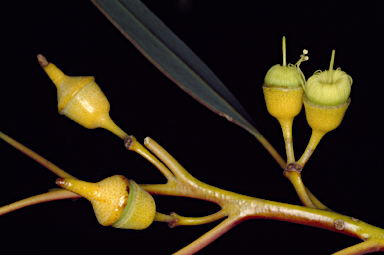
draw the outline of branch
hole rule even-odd
[[[75,198],[80,198],[81,196],[72,192],[62,189],[54,191],[52,191],[37,195],[18,201],[5,206],[0,207],[0,215],[4,215],[5,214],[24,207],[45,202],[64,199]]]
[[[227,216],[226,212],[222,210],[219,211],[213,214],[203,217],[184,217],[177,214],[173,212],[170,214],[175,217],[176,217],[177,220],[173,223],[169,224],[170,229],[171,228],[175,228],[173,227],[184,225],[184,226],[189,225],[200,225],[209,223],[218,220]]]
[[[186,246],[174,254],[175,255],[182,255],[193,254],[199,251],[214,241],[229,230],[239,223],[238,218],[234,217],[230,217],[221,222],[221,223],[211,230],[206,233],[196,240],[190,244]]]
[[[39,155],[35,152],[16,141],[8,136],[1,132],[0,133],[0,138],[12,146],[36,161],[60,177],[65,178],[70,178],[77,179],[52,163]]]
[[[359,255],[380,251],[384,251],[384,242],[381,240],[372,239],[366,241],[347,248],[340,251],[332,254],[333,255]]]

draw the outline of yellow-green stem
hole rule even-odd
[[[319,201],[310,191],[306,186],[305,189],[305,190],[312,203],[317,207],[315,208],[326,210],[330,210],[330,209]]]
[[[108,119],[104,121],[102,126],[103,128],[108,130],[119,137],[124,140],[129,135],[123,131],[120,127],[115,124],[113,120],[109,118],[110,119]]]
[[[293,122],[293,118],[278,118],[278,120],[281,126],[284,138],[285,145],[287,158],[287,164],[294,163],[295,161],[294,151],[293,147],[292,128]]]
[[[45,193],[33,196],[13,203],[0,207],[0,215],[2,215],[30,205],[51,201],[64,199],[75,198],[80,198],[81,196],[79,195],[63,189],[59,190],[58,190]]]
[[[303,167],[307,162],[311,156],[322,138],[327,132],[316,130],[312,130],[312,134],[309,142],[304,152],[301,157],[297,162],[299,164]]]
[[[311,208],[317,208],[313,203],[309,197],[305,187],[302,181],[301,175],[302,174],[294,171],[285,171],[284,174],[290,181],[294,187],[303,205],[304,205]]]
[[[35,152],[16,141],[8,136],[1,132],[0,133],[0,138],[12,146],[36,161],[60,177],[65,178],[72,178],[77,179],[77,178],[69,174],[49,161],[39,155]]]
[[[334,255],[356,255],[370,253],[380,251],[384,251],[384,241],[382,240],[372,239],[352,246],[335,253],[331,254]]]
[[[334,51],[333,49],[330,63],[329,70],[328,84],[331,84],[332,82],[332,75],[334,63],[335,53],[335,49]]]
[[[185,180],[190,179],[194,179],[185,169],[184,167],[183,167],[162,147],[159,144],[149,137],[146,137],[144,141],[144,145],[148,148],[172,171],[176,178]]]
[[[173,215],[167,215],[157,212],[156,212],[154,220],[155,221],[161,222],[165,222],[169,224],[172,224],[177,221],[177,217]]]
[[[211,243],[225,233],[235,226],[238,222],[238,217],[230,217],[221,222],[221,223],[211,230],[206,233],[202,236],[190,244],[186,246],[177,252],[172,255],[185,255],[194,254]]]
[[[191,175],[167,152],[160,146],[151,139],[147,138],[146,145],[175,173],[175,178],[171,178],[166,184],[148,185],[140,185],[146,190],[153,194],[181,196],[200,199],[214,202],[221,206],[222,210],[215,214],[199,218],[195,218],[195,223],[202,223],[207,222],[207,219],[214,220],[229,216],[216,227],[191,244],[179,251],[177,254],[188,254],[196,252],[209,244],[238,223],[247,219],[258,218],[272,219],[307,225],[325,229],[332,231],[357,237],[363,240],[372,241],[356,247],[363,251],[376,245],[383,246],[384,241],[384,230],[365,223],[354,218],[329,211],[259,199],[224,190],[204,183],[198,180]],[[67,198],[75,198],[80,196],[64,190],[58,191],[50,192],[25,199],[2,208],[2,213],[8,212],[29,205],[49,201]],[[173,216],[168,216],[157,214],[158,219],[162,218],[166,222],[174,220]],[[301,179],[299,173],[292,174],[291,180],[295,179],[299,183]],[[193,221],[193,219],[185,217],[185,220]],[[349,253],[341,253],[337,255],[348,254]]]
[[[283,66],[286,66],[286,37],[284,36],[283,35],[282,44],[283,60]]]
[[[130,144],[127,149],[134,151],[143,157],[151,163],[166,177],[168,181],[172,179],[174,177],[167,167],[154,156],[144,147],[140,144],[134,136],[130,136]]]
[[[219,212],[203,217],[184,217],[174,213],[170,214],[175,217],[176,217],[177,220],[172,224],[168,224],[171,226],[169,227],[174,227],[184,225],[200,225],[209,223],[218,220],[227,216],[227,214],[225,211],[221,210]]]
[[[286,163],[282,157],[281,156],[269,142],[259,133],[253,132],[252,130],[248,130],[251,134],[255,136],[255,137],[263,146],[271,155],[276,161],[283,170],[286,166]]]

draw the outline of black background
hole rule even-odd
[[[111,117],[121,128],[141,141],[148,135],[162,145],[198,179],[221,188],[260,198],[300,205],[294,190],[277,164],[256,139],[240,128],[208,110],[181,90],[144,58],[124,36],[88,1],[8,1],[2,4],[0,16],[1,59],[0,130],[80,179],[96,182],[113,174],[122,174],[140,183],[164,183],[165,179],[156,169],[135,153],[125,150],[121,140],[103,129],[88,130],[57,113],[56,89],[35,59],[40,52],[69,75],[93,75],[111,103]],[[240,101],[255,121],[259,130],[285,158],[283,139],[278,122],[267,113],[261,87],[266,72],[273,65],[281,62],[281,37],[287,36],[287,60],[295,64],[304,48],[309,50],[310,60],[300,65],[307,79],[315,70],[328,68],[332,49],[336,50],[335,67],[340,67],[353,77],[352,102],[340,127],[325,136],[303,171],[304,184],[324,203],[335,211],[358,218],[379,227],[384,227],[382,204],[384,197],[382,152],[383,116],[383,17],[384,5],[383,1],[366,1],[362,4],[316,4],[297,5],[291,2],[255,1],[225,3],[221,1],[165,1],[147,0],[145,4],[208,65]],[[155,223],[143,231],[120,230],[98,225],[89,202],[81,199],[50,202],[25,208],[0,217],[0,253],[86,253],[169,254],[177,251],[214,227],[218,222],[200,226],[169,228],[163,223]],[[329,254],[357,243],[358,239],[315,228],[271,220],[250,220],[240,224],[198,254]],[[0,204],[4,205],[54,188],[56,176],[0,140]],[[216,212],[220,207],[206,202],[183,198],[156,196],[157,211],[167,214],[172,211],[185,216],[203,216]],[[303,110],[295,120],[293,133],[296,158],[304,151],[311,133]]]

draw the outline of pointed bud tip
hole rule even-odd
[[[47,66],[49,63],[45,57],[41,54],[38,54],[37,57],[37,59],[39,63],[43,68]]]

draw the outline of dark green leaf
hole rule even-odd
[[[283,161],[274,149],[256,129],[252,120],[248,114],[238,101],[213,72],[159,19],[140,1],[136,0],[91,0],[99,9],[120,31],[127,39],[131,41],[140,52],[146,57],[162,72],[173,81],[182,89],[198,101],[214,112],[241,126],[256,137],[279,162],[283,166]]]

